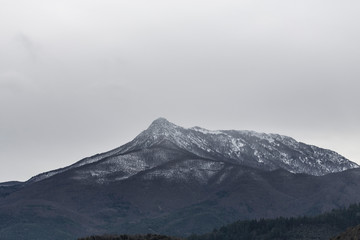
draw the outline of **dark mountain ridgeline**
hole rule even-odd
[[[291,138],[274,134],[265,134],[248,131],[210,131],[198,127],[187,129],[175,125],[163,119],[158,119],[132,141],[116,149],[84,159],[70,166],[38,175],[24,183],[0,185],[0,239],[44,239],[49,235],[53,239],[65,240],[87,235],[109,233],[144,234],[148,233],[184,236],[194,233],[203,233],[240,219],[287,217],[302,215],[314,215],[360,201],[360,171],[355,164],[334,152],[297,142]]]

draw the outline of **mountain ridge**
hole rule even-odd
[[[299,142],[292,138],[287,136],[276,134],[269,134],[246,130],[208,130],[200,127],[184,128],[176,125],[163,118],[158,118],[152,122],[148,128],[143,131],[130,142],[112,150],[89,157],[83,159],[69,166],[62,168],[39,174],[30,179],[28,183],[39,181],[67,170],[100,161],[103,159],[116,155],[126,154],[132,151],[149,148],[156,145],[167,144],[195,155],[200,158],[204,158],[249,166],[265,170],[274,170],[278,168],[283,168],[294,173],[305,173],[318,176],[359,167],[356,163],[350,161],[336,152]]]

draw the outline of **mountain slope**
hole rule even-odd
[[[356,169],[326,175],[320,177],[301,174],[295,174],[282,170],[268,172],[226,163],[220,169],[215,161],[202,160],[216,173],[203,173],[204,169],[202,163],[193,169],[199,174],[191,175],[186,169],[189,161],[195,161],[190,159],[155,167],[156,171],[149,170],[123,180],[98,184],[94,181],[77,181],[73,179],[78,170],[69,171],[27,186],[11,194],[0,200],[0,235],[5,239],[27,239],[26,236],[37,236],[42,239],[49,234],[55,239],[73,239],[77,237],[95,234],[114,233],[151,233],[175,235],[180,236],[211,231],[212,229],[240,219],[269,218],[284,216],[313,215],[356,202],[360,202],[360,170]],[[164,173],[173,168],[173,164],[179,168],[178,177],[169,179]],[[187,181],[182,181],[189,176],[194,176]]]

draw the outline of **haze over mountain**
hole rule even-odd
[[[167,121],[163,118],[159,118],[130,142],[113,150],[87,158],[66,167],[37,175],[24,183],[13,182],[0,184],[0,235],[8,239],[46,238],[51,235],[53,239],[66,239],[100,233],[145,233],[150,232],[162,234],[185,235],[209,231],[226,223],[240,219],[249,219],[263,217],[290,216],[318,213],[355,202],[360,201],[360,171],[357,165],[335,152],[298,142],[290,137],[246,131],[225,130],[211,131],[199,127],[183,128]]]

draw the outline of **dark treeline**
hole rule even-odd
[[[163,235],[151,234],[148,234],[144,235],[113,235],[95,236],[91,236],[83,238],[79,238],[78,240],[182,240],[181,238],[171,237]]]
[[[340,208],[327,213],[312,217],[298,217],[287,218],[281,217],[274,219],[264,219],[244,221],[238,221],[229,225],[224,226],[218,229],[215,229],[210,233],[199,235],[191,235],[185,240],[287,240],[312,239],[327,240],[335,236],[344,231],[348,228],[360,224],[360,203],[351,205],[347,208]],[[93,236],[77,239],[80,240],[183,240],[180,238],[154,234],[147,234],[145,235],[115,235]]]
[[[239,221],[212,231],[211,233],[200,235],[193,235],[187,238],[190,240],[242,240],[240,239],[253,240],[282,239],[286,240],[293,239],[328,239],[331,237],[336,235],[350,227],[360,224],[360,203],[351,205],[347,208],[343,208],[339,209],[313,217],[309,217],[285,218],[281,217],[274,219],[265,219],[246,221]]]

